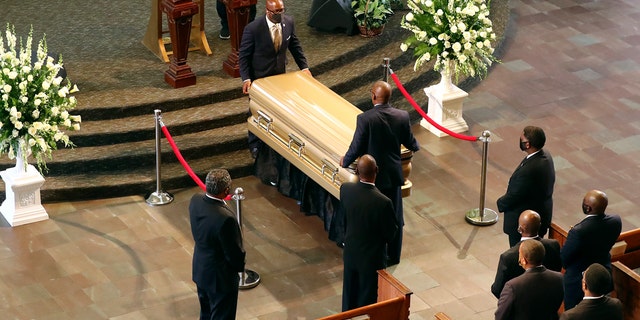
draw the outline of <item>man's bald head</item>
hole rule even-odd
[[[534,237],[538,236],[539,229],[541,225],[541,220],[540,215],[536,212],[532,210],[525,210],[520,215],[518,223],[519,223],[518,230],[522,236],[527,237]]]
[[[387,82],[383,81],[376,81],[371,89],[372,101],[373,105],[380,104],[386,104],[389,102],[391,95],[391,86]]]
[[[605,214],[605,211],[608,204],[608,199],[607,195],[603,192],[598,190],[589,190],[583,199],[582,208],[584,214],[594,214],[598,215]]]
[[[365,154],[359,158],[357,165],[356,172],[359,176],[361,180],[367,182],[374,183],[377,175],[378,169],[376,161],[371,155]]]

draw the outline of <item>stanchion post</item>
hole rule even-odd
[[[258,273],[249,269],[244,268],[246,269],[240,272],[240,276],[239,289],[248,289],[256,287],[260,281],[260,277]],[[236,208],[237,220],[242,234],[243,230],[242,217],[242,202],[245,198],[243,189],[239,187],[235,189],[234,194],[232,198],[236,203]]]
[[[161,136],[161,110],[157,109],[154,110],[155,118],[155,140],[156,146],[155,150],[156,156],[156,191],[149,194],[146,198],[146,203],[153,206],[158,205],[162,205],[170,203],[173,201],[173,196],[169,193],[162,191],[161,182],[161,146],[160,142]]]
[[[388,77],[390,73],[390,58],[384,58],[383,61],[383,70],[384,72],[383,77],[383,81],[388,82]]]
[[[479,207],[468,211],[465,216],[466,221],[474,225],[488,225],[495,224],[498,220],[498,214],[493,210],[485,207],[486,174],[488,155],[488,145],[491,135],[489,131],[486,129],[478,139],[483,142],[482,163],[481,176],[480,199]]]

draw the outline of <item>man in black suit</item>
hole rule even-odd
[[[248,94],[252,81],[269,76],[285,73],[287,60],[286,52],[289,51],[299,68],[311,75],[301,44],[295,33],[295,28],[293,18],[284,14],[285,8],[282,0],[266,0],[266,14],[264,18],[258,18],[247,25],[244,29],[239,50],[239,62],[240,72],[243,83],[243,93]],[[273,43],[276,37],[281,38],[277,45]]]
[[[542,128],[527,125],[520,137],[520,149],[526,152],[527,156],[513,173],[509,181],[506,193],[497,200],[497,206],[500,212],[504,212],[503,232],[509,236],[509,244],[512,248],[520,239],[520,235],[517,231],[517,225],[519,214],[528,209],[536,211],[541,216],[541,226],[539,232],[540,237],[544,237],[551,223],[553,203],[552,197],[555,180],[555,172],[553,160],[550,154],[542,149],[546,141],[546,137]]]
[[[603,266],[595,262],[584,271],[582,282],[582,289],[584,293],[584,298],[580,303],[570,310],[563,312],[560,318],[562,320],[599,320],[603,319],[612,320],[623,320],[623,306],[619,299],[605,296],[611,291],[612,278],[608,270]]]
[[[495,316],[496,320],[516,319],[521,320],[558,319],[557,311],[562,303],[563,294],[562,279],[562,273],[546,269],[542,264],[545,253],[544,247],[540,241],[530,239],[522,242],[519,249],[519,264],[526,270],[523,274],[507,282],[500,295]]]
[[[608,203],[608,197],[604,192],[597,190],[591,190],[585,195],[582,205],[582,210],[586,217],[580,222],[571,228],[568,233],[567,238],[561,250],[562,261],[565,269],[564,279],[565,299],[564,297],[565,310],[569,310],[581,301],[583,294],[581,287],[582,273],[589,266],[594,263],[598,263],[611,270],[611,260],[610,251],[620,234],[622,229],[621,218],[617,215],[604,214]]]
[[[533,239],[540,241],[543,245],[545,249],[545,255],[543,264],[547,269],[560,272],[562,268],[562,264],[560,254],[560,246],[557,240],[553,239],[544,239],[539,236],[538,233],[541,222],[539,214],[531,210],[526,210],[520,215],[519,222],[518,231],[522,236],[521,241],[501,254],[494,282],[491,287],[491,291],[498,299],[506,282],[524,273],[524,270],[518,265],[519,249],[521,243],[526,240]]]
[[[311,75],[301,44],[296,34],[293,18],[284,14],[285,8],[282,0],[266,0],[266,16],[258,18],[247,25],[244,29],[238,54],[240,74],[243,82],[243,94],[248,94],[253,80],[275,75],[286,73],[287,55],[287,50],[290,52],[298,67],[304,72]],[[256,136],[248,131],[248,146],[252,156],[255,160],[256,174],[263,182],[278,185],[282,177],[286,179],[297,179],[303,174],[298,174],[288,161],[267,146]],[[288,176],[290,169],[292,172],[293,177]],[[286,195],[293,191],[285,190]]]
[[[341,166],[346,168],[359,157],[365,154],[369,154],[375,158],[379,167],[379,172],[375,182],[378,189],[392,201],[400,229],[393,241],[389,243],[387,252],[389,265],[399,264],[402,245],[402,228],[404,224],[401,188],[404,182],[401,164],[400,151],[401,145],[414,152],[419,151],[419,145],[412,133],[410,120],[408,112],[394,108],[389,103],[391,95],[391,86],[382,80],[373,84],[371,91],[371,99],[374,107],[358,115],[355,132],[349,148],[341,161]]]
[[[192,265],[192,279],[196,284],[201,309],[200,320],[234,320],[236,314],[239,284],[239,272],[244,271],[245,259],[245,252],[243,248],[241,233],[236,217],[223,200],[229,193],[231,182],[230,174],[225,169],[214,169],[207,174],[206,181],[206,194],[195,194],[190,200],[189,211],[192,234],[195,242]]]
[[[375,303],[377,299],[377,270],[385,269],[386,244],[392,239],[398,228],[392,203],[389,199],[378,190],[374,184],[378,170],[375,159],[369,155],[362,155],[358,162],[356,172],[361,180],[356,183],[345,183],[340,186],[340,203],[345,213],[345,219],[346,233],[343,254],[344,267],[342,309],[344,311]]]

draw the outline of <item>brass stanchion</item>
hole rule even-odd
[[[494,224],[498,221],[498,214],[493,210],[485,207],[485,198],[486,176],[488,152],[488,143],[490,140],[490,132],[486,129],[478,139],[483,142],[482,164],[481,175],[480,202],[479,207],[468,211],[465,217],[466,221],[471,224],[484,226]]]
[[[383,81],[388,82],[388,77],[390,73],[390,58],[383,58],[383,70],[384,72],[383,77]]]
[[[248,289],[256,287],[260,281],[260,277],[258,273],[249,269],[244,268],[246,269],[238,274],[240,275],[239,289]],[[242,217],[241,213],[242,209],[242,202],[245,198],[243,189],[239,187],[235,189],[234,194],[232,198],[236,203],[236,210],[237,218],[241,233],[243,232]]]
[[[155,150],[156,156],[156,191],[149,194],[146,198],[146,203],[153,206],[156,205],[162,205],[170,203],[173,201],[173,196],[169,193],[162,191],[161,182],[161,147],[160,143],[161,135],[161,110],[157,109],[154,110],[155,118],[155,140],[156,146]]]

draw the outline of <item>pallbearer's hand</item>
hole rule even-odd
[[[313,76],[309,69],[306,69],[302,70],[302,71],[312,77],[313,77]]]
[[[248,94],[251,86],[251,80],[246,80],[243,82],[243,86],[242,89],[244,94]]]

